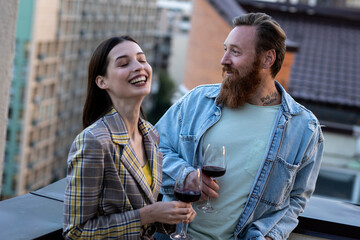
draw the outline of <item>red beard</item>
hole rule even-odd
[[[257,57],[253,64],[251,69],[244,75],[240,76],[239,70],[233,68],[228,65],[223,65],[223,80],[220,92],[217,98],[217,103],[225,106],[229,108],[236,108],[243,105],[246,101],[247,103],[251,97],[255,92],[259,86],[261,82],[260,71],[260,59]],[[226,77],[224,72],[229,72],[233,73],[232,76]]]

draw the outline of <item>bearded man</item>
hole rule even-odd
[[[251,13],[234,18],[234,27],[224,42],[224,55],[221,61],[223,68],[223,80],[222,84],[205,85],[195,88],[171,107],[155,125],[160,135],[160,149],[163,154],[163,178],[161,191],[164,196],[164,201],[174,200],[173,192],[175,180],[181,166],[187,165],[195,167],[201,165],[203,152],[208,144],[225,146],[226,150],[227,169],[225,175],[214,180],[203,174],[202,201],[210,197],[212,206],[217,209],[217,213],[209,214],[198,210],[195,220],[189,224],[188,233],[196,239],[219,239],[223,240],[238,239],[287,239],[298,222],[298,216],[304,209],[307,202],[314,191],[323,150],[323,137],[320,125],[316,117],[308,110],[296,102],[275,79],[284,59],[286,35],[277,22],[265,13]],[[155,239],[170,239],[162,235],[158,234]],[[190,173],[185,180],[191,182],[192,175]]]

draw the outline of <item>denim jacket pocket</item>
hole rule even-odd
[[[273,164],[274,164],[269,177],[269,181],[267,184],[263,194],[260,200],[261,202],[272,206],[277,207],[283,204],[286,199],[287,199],[295,178],[296,172],[299,166],[298,165],[294,165],[287,163],[284,159],[278,158],[277,159]]]

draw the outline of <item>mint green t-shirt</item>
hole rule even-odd
[[[203,202],[194,203],[194,208],[197,212],[197,215],[192,223],[189,224],[188,231],[195,239],[234,239],[234,230],[249,194],[262,160],[264,156],[266,147],[269,139],[274,121],[280,105],[272,106],[259,106],[247,104],[236,109],[223,108],[222,115],[219,121],[205,133],[203,144],[203,152],[208,144],[224,145],[226,150],[227,169],[225,175],[216,179],[220,187],[219,192],[219,198],[211,200],[212,206],[218,210],[215,214],[204,213],[196,208],[196,205],[203,204]]]

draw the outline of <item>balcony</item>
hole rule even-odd
[[[6,200],[0,202],[0,239],[10,239],[14,240],[27,239],[35,239],[40,240],[49,239],[53,240],[62,239],[63,207],[64,195],[63,195],[66,183],[65,178],[36,191],[21,196]],[[354,240],[360,238],[360,205],[347,203],[314,196],[307,205],[304,213],[299,216],[299,225],[290,236],[290,240],[330,239],[343,240]]]

